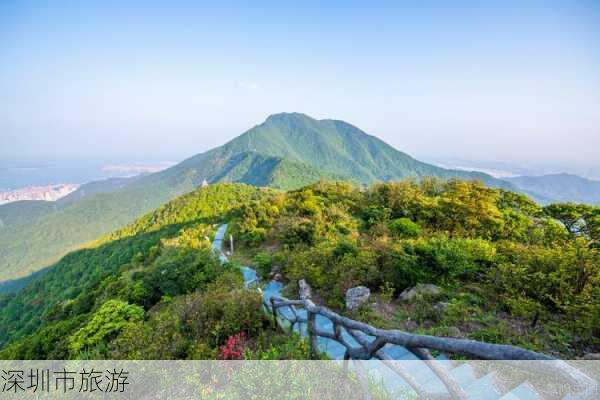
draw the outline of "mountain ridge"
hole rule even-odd
[[[521,189],[531,191],[543,196],[551,198],[555,200],[567,202],[577,202],[600,205],[600,181],[585,178],[577,175],[566,173],[558,173],[539,176],[520,176],[506,179]]]
[[[417,160],[347,122],[331,119],[317,120],[301,113],[280,113],[269,116],[264,122],[253,127],[237,137],[220,146],[191,157],[174,166],[158,172],[96,187],[90,194],[81,196],[81,192],[73,192],[63,203],[71,199],[77,200],[50,212],[41,212],[21,225],[0,228],[0,281],[22,277],[39,270],[59,260],[61,256],[129,222],[174,198],[197,188],[205,179],[209,182],[238,182],[284,189],[293,189],[321,179],[348,180],[361,183],[433,176],[445,179],[454,177],[471,180],[478,179],[491,186],[516,191],[515,185],[483,173],[450,170],[434,166]]]

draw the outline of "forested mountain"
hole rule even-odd
[[[542,208],[523,195],[462,180],[443,181],[429,178],[420,182],[408,181],[376,184],[366,189],[345,182],[329,183],[324,181],[289,192],[240,184],[214,184],[178,197],[127,226],[61,259],[54,267],[19,292],[0,296],[0,359],[80,359],[198,359],[231,357],[229,343],[235,343],[236,358],[307,358],[306,347],[294,337],[282,345],[262,311],[259,294],[242,288],[240,271],[233,265],[221,266],[209,247],[217,225],[227,221],[237,244],[236,256],[254,266],[266,279],[275,266],[282,275],[289,293],[297,293],[296,280],[305,278],[324,303],[342,313],[346,289],[360,284],[369,287],[378,306],[362,308],[350,316],[380,326],[445,336],[455,336],[499,343],[510,343],[566,357],[597,349],[600,303],[600,254],[597,247],[600,236],[600,207],[559,205]],[[435,295],[421,296],[409,304],[393,300],[402,290],[424,283],[440,286]]]
[[[203,164],[208,160],[219,165],[233,156],[248,150],[307,164],[321,170],[336,174],[358,182],[369,183],[377,180],[386,181],[412,177],[434,176],[439,177],[459,177],[473,179],[480,179],[489,184],[501,187],[512,187],[508,184],[482,173],[448,170],[418,161],[388,145],[384,142],[343,121],[333,120],[316,120],[306,115],[298,113],[283,113],[270,116],[264,123],[253,128],[225,145],[201,155],[195,156],[180,165],[186,168]]]
[[[512,189],[511,184],[482,173],[448,170],[421,162],[395,149],[378,139],[343,121],[314,119],[299,113],[271,115],[267,120],[224,145],[190,158],[164,171],[126,180],[84,185],[80,189],[56,203],[56,207],[28,204],[11,206],[11,221],[21,221],[14,225],[6,224],[0,227],[0,281],[22,277],[39,270],[58,260],[61,256],[157,207],[175,197],[198,187],[205,178],[209,183],[223,182],[238,182],[284,189],[293,189],[322,178],[341,178],[362,183],[395,180],[408,177],[420,178],[430,176],[445,178],[456,177],[481,180],[491,186]],[[0,215],[5,213],[0,205]]]
[[[592,180],[575,175],[563,173],[540,176],[521,176],[507,179],[521,189],[533,192],[556,201],[567,202],[574,202],[600,205],[600,181]]]
[[[105,343],[126,327],[134,327],[134,322],[142,322],[145,309],[149,310],[162,301],[156,308],[175,316],[169,299],[179,295],[178,300],[194,300],[184,296],[198,290],[213,292],[218,304],[226,299],[231,305],[229,325],[221,323],[188,343],[190,353],[203,351],[194,347],[214,336],[219,341],[241,330],[256,333],[262,324],[259,295],[242,290],[240,271],[229,271],[222,267],[210,249],[210,239],[214,233],[214,223],[227,219],[232,209],[266,197],[268,191],[245,185],[214,185],[180,197],[131,224],[91,244],[89,248],[69,253],[45,274],[15,294],[0,295],[0,347],[28,335],[32,335],[10,347],[0,358],[47,358],[62,359],[74,356],[78,358],[106,356]],[[176,358],[182,341],[170,336],[164,347],[138,332],[129,332],[141,340],[137,349],[141,354],[128,354],[132,358]],[[72,336],[87,325],[90,329],[89,337]],[[166,329],[153,329],[154,333],[169,335]],[[166,349],[176,352],[169,355],[160,353]],[[242,314],[247,311],[253,314],[246,317]],[[90,354],[93,345],[100,345]]]

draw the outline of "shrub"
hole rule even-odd
[[[263,325],[264,319],[261,296],[258,292],[248,291],[242,288],[232,289],[231,285],[225,284],[221,281],[209,286],[205,292],[190,294],[185,300],[183,308],[183,323],[192,336],[201,340],[212,346],[219,346],[230,336],[243,332],[250,336],[256,335]]]
[[[362,210],[363,214],[363,218],[367,226],[370,227],[379,223],[388,221],[390,217],[391,213],[390,209],[386,207],[373,205],[369,205]]]
[[[432,297],[423,295],[417,295],[413,302],[412,315],[415,321],[421,324],[427,321],[430,322],[438,322],[441,318],[442,314],[441,311],[434,307],[434,301]]]
[[[95,313],[90,321],[82,328],[69,338],[69,350],[73,353],[77,353],[84,349],[88,349],[103,343],[105,344],[123,330],[143,320],[144,315],[144,311],[141,307],[117,300],[109,300],[101,306],[99,310]]]
[[[291,245],[304,244],[311,245],[315,243],[317,238],[317,229],[315,221],[307,218],[288,218],[282,222],[281,228],[282,232],[282,239],[285,244]]]
[[[241,360],[245,351],[246,343],[246,337],[243,331],[239,333],[228,337],[224,345],[220,346],[219,349],[217,358],[221,360]]]
[[[385,304],[390,304],[393,299],[394,293],[395,291],[393,285],[389,282],[385,281],[380,287],[380,297],[381,301]]]
[[[244,358],[250,360],[311,360],[311,355],[310,347],[307,339],[301,337],[296,333],[291,335],[283,334],[275,334],[271,331],[263,331],[260,336],[256,339],[256,349],[246,351]]]
[[[419,257],[419,264],[427,268],[434,275],[440,277],[447,277],[453,279],[466,279],[471,280],[477,277],[478,273],[485,271],[488,266],[495,262],[496,251],[494,246],[490,243],[484,240],[478,239],[453,239],[441,236],[417,241],[408,249]]]
[[[397,291],[401,291],[406,288],[427,280],[428,272],[419,261],[419,257],[405,250],[405,246],[397,246],[390,248],[386,247],[378,249],[378,253],[379,264],[383,281],[391,283]]]
[[[407,218],[398,218],[389,222],[388,226],[393,235],[398,236],[396,237],[411,238],[415,237],[420,234],[421,230],[420,226],[418,224]]]
[[[166,247],[150,268],[135,275],[137,281],[129,292],[129,299],[148,308],[157,303],[164,295],[172,296],[189,293],[200,288],[212,280],[221,273],[222,267],[216,257],[207,249],[202,249]]]
[[[273,257],[270,253],[264,252],[260,252],[255,255],[253,260],[255,265],[256,269],[260,276],[265,277],[271,272],[273,265]]]
[[[190,348],[193,343],[181,329],[182,304],[180,300],[166,303],[159,303],[148,312],[148,320],[141,323],[134,324],[124,329],[121,333],[110,345],[110,358],[117,359],[148,359],[152,360],[185,359],[195,350]]]

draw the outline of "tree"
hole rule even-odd
[[[583,223],[584,216],[588,212],[590,207],[582,204],[568,203],[556,203],[544,207],[544,212],[548,215],[560,221],[570,233],[580,233]]]
[[[69,342],[69,349],[74,355],[82,350],[96,346],[102,343],[106,343],[113,338],[124,329],[142,321],[144,316],[144,312],[143,308],[120,300],[109,300],[101,306],[99,310],[95,313],[90,321],[82,328],[70,337]]]
[[[400,218],[392,220],[389,224],[389,228],[391,232],[395,235],[399,237],[415,237],[419,235],[421,231],[420,226],[416,223],[407,218]]]
[[[600,238],[600,207],[582,204],[568,203],[557,203],[544,207],[544,212],[548,215],[558,220],[564,225],[568,232],[574,235],[587,237],[590,246],[596,246]]]
[[[502,215],[497,205],[498,194],[496,190],[487,188],[480,182],[469,182],[457,180],[451,180],[446,183],[444,192],[441,196],[439,202],[439,209],[438,222],[443,229],[447,229],[451,234],[460,233],[458,234],[476,235],[490,238],[496,235],[501,229],[504,222]]]

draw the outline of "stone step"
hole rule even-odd
[[[501,400],[541,400],[542,398],[528,382],[524,382],[519,385],[508,392],[499,399]]]
[[[473,369],[468,363],[461,363],[461,364],[449,370],[450,376],[454,378],[461,388],[465,388],[477,380]],[[432,372],[433,376],[434,377],[423,384],[424,390],[429,393],[435,394],[436,393],[448,393],[447,389],[439,378]]]
[[[490,373],[481,377],[466,387],[464,389],[468,396],[469,400],[494,400],[499,399],[502,394],[501,390],[497,386],[494,373]]]

